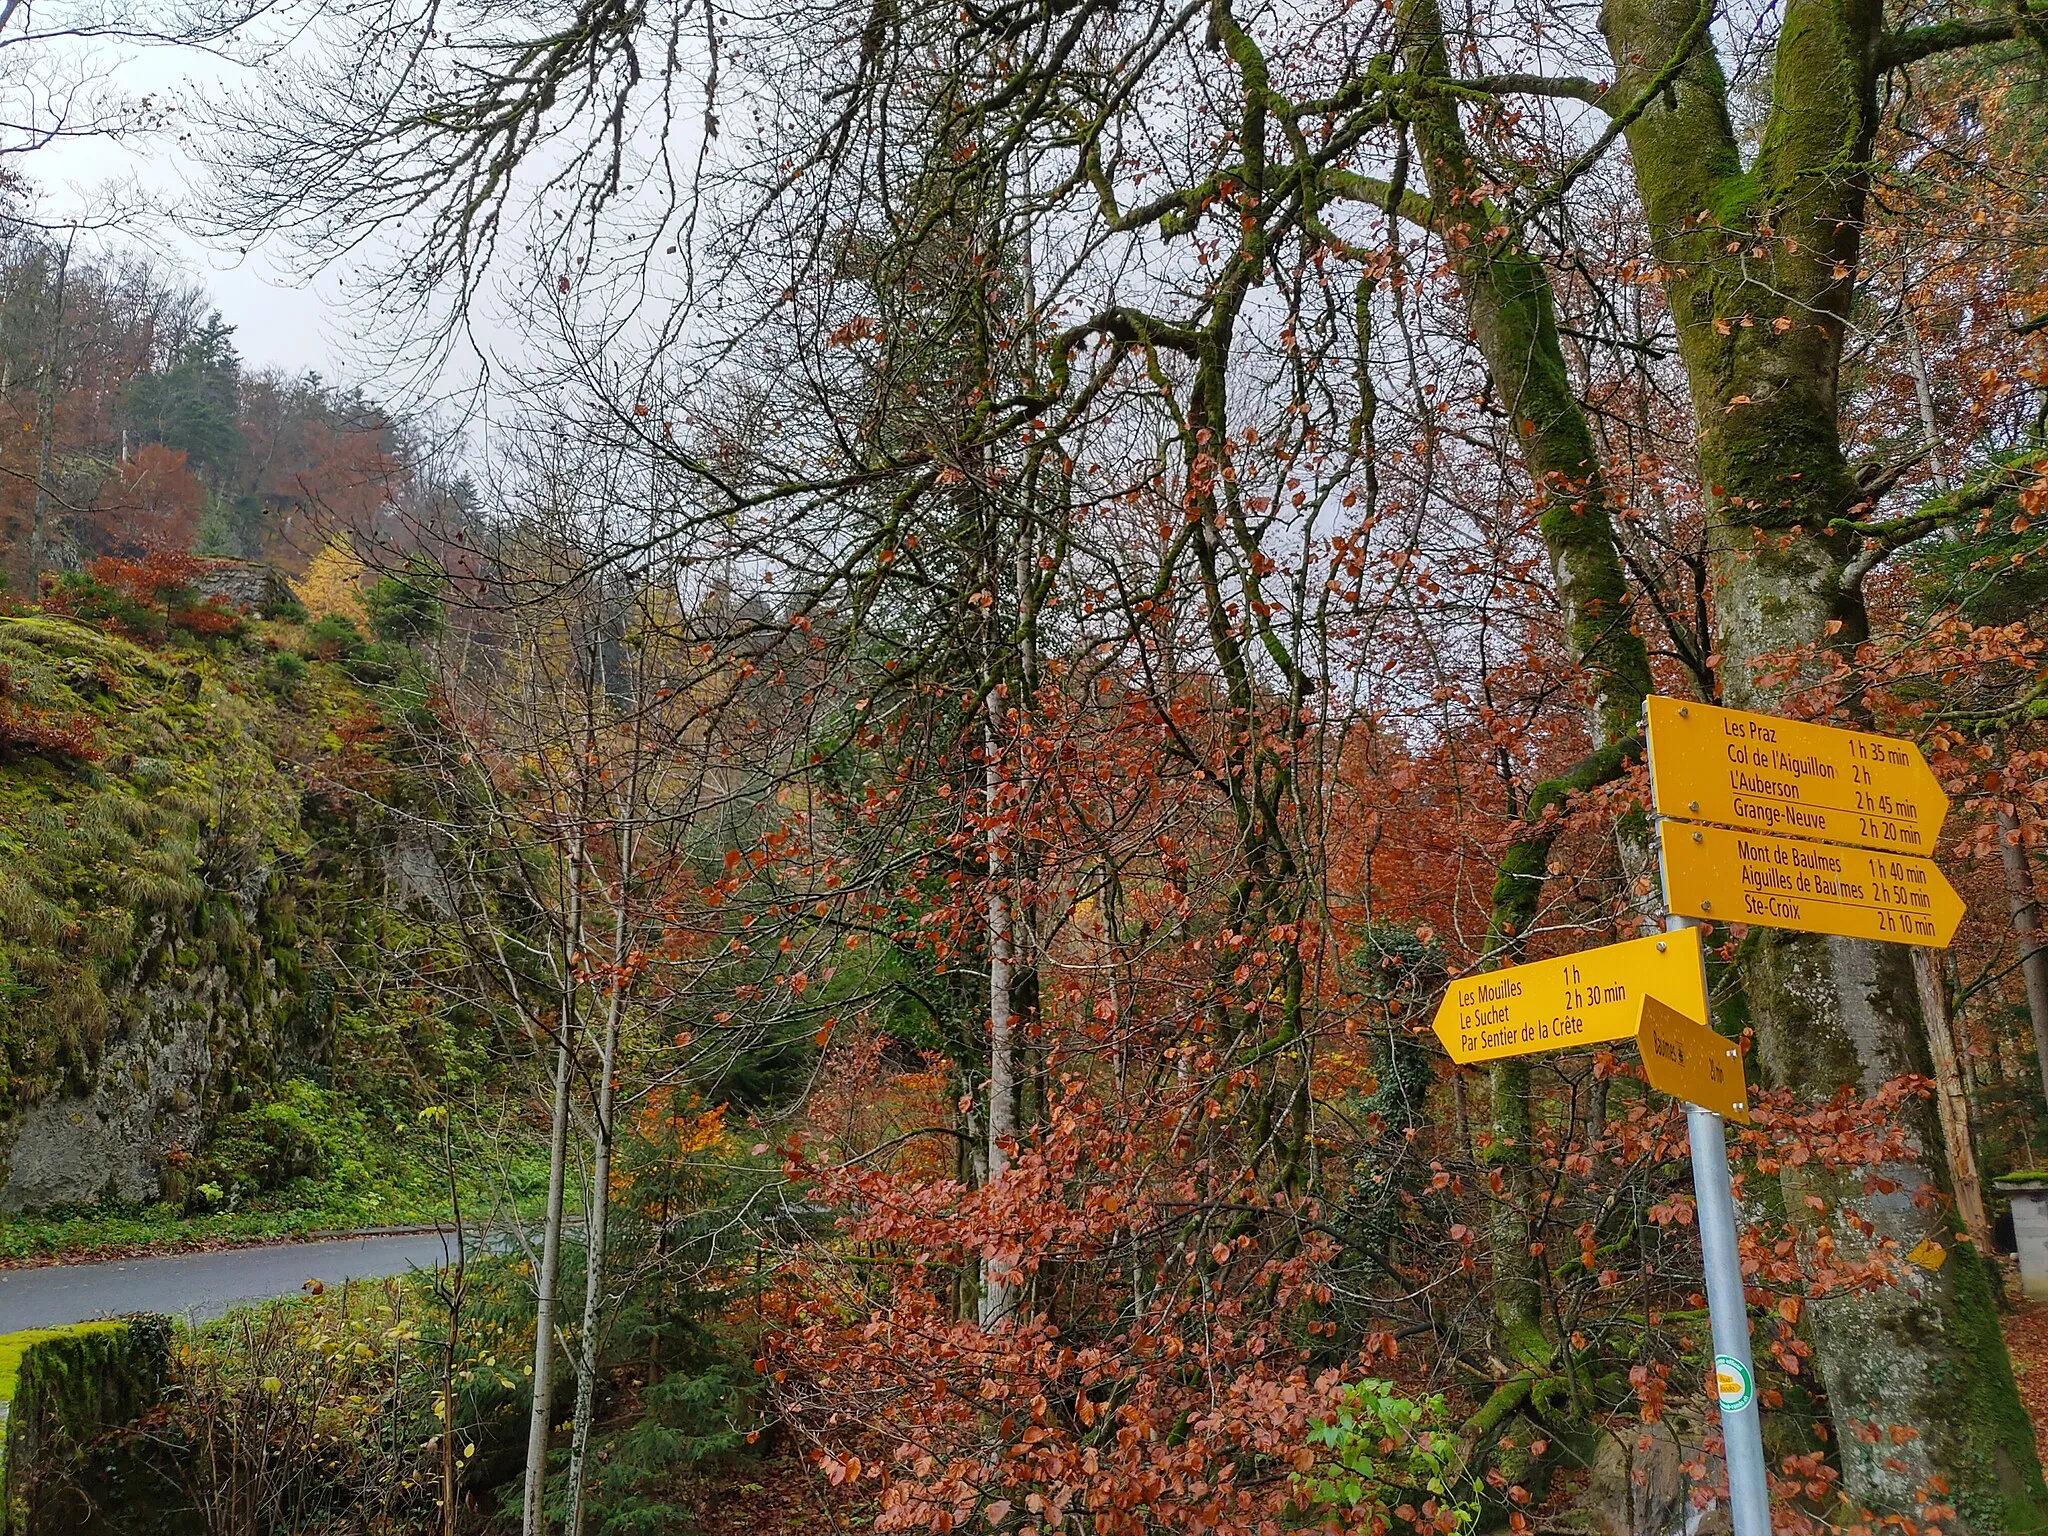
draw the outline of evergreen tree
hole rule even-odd
[[[240,445],[239,420],[241,361],[231,341],[234,329],[215,312],[205,321],[166,371],[142,374],[129,384],[126,401],[126,422],[138,437],[184,451],[193,465],[219,472],[231,466]]]

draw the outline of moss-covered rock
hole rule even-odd
[[[78,1528],[80,1511],[93,1503],[86,1492],[87,1450],[106,1432],[130,1422],[156,1402],[166,1378],[171,1327],[169,1319],[153,1317],[90,1323],[0,1336],[0,1536],[44,1535]]]
[[[366,848],[361,810],[338,814],[311,786],[315,765],[359,746],[368,701],[342,677],[323,677],[283,694],[269,682],[275,649],[261,637],[151,650],[72,618],[36,613],[0,617],[0,1210],[159,1196],[220,1116],[250,1109],[288,1069],[318,1066],[327,1051],[331,987],[315,1007],[311,950],[340,923],[381,852]]]

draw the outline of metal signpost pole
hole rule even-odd
[[[1688,1126],[1714,1356],[1714,1377],[1719,1403],[1734,1536],[1771,1536],[1771,1518],[1745,1294],[1739,1260],[1735,1214],[1723,1119],[1713,1111],[1688,1103]],[[1675,915],[1666,918],[1667,930],[1703,926],[1695,920]]]
[[[1930,857],[1949,807],[1946,793],[1914,741],[1660,696],[1646,699],[1643,725],[1668,932],[1701,925],[1704,918],[1879,942],[1948,947],[1964,914],[1964,902]],[[1769,1500],[1722,1112],[1749,1117],[1740,1062],[1728,1042],[1712,1040],[1705,1002],[1692,1014],[1649,988],[1638,1037],[1649,1082],[1686,1101],[1734,1536],[1770,1536]],[[1470,1036],[1476,1045],[1501,1036],[1499,1030]],[[1700,989],[1704,1000],[1704,948],[1700,947]]]

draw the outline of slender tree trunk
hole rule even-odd
[[[608,1008],[600,1057],[600,1080],[593,1133],[593,1166],[591,1190],[586,1207],[587,1228],[585,1294],[579,1345],[580,1358],[568,1475],[568,1515],[565,1524],[566,1536],[582,1536],[586,1504],[587,1454],[592,1425],[594,1387],[598,1371],[598,1349],[607,1236],[610,1168],[614,1141],[614,1068],[623,998],[615,985]]]
[[[1028,846],[1020,837],[1011,849],[1012,878],[1009,915],[1012,990],[1010,1011],[1014,1033],[1020,1019],[1027,1040],[1020,1047],[1029,1069],[1017,1075],[1030,1079],[1029,1115],[1020,1111],[1016,1118],[1025,1133],[1050,1121],[1048,1047],[1029,1042],[1040,1011],[1040,960],[1036,940],[1035,913],[1029,893],[1035,888]],[[1018,592],[1019,640],[1018,673],[1020,718],[1028,719],[1035,705],[1038,682],[1037,612],[1034,596],[1037,573],[1031,503],[1029,499],[1019,518],[1014,554],[1014,577]],[[1036,306],[1033,298],[1027,310],[1036,335]],[[1027,258],[1027,278],[1032,270]]]
[[[1936,1074],[1937,1092],[1959,1215],[1980,1256],[1994,1253],[1974,1143],[1971,1084],[1967,1047],[1955,1015],[1946,961],[1938,951],[1915,949],[1916,971]],[[1947,492],[1950,485],[1918,319],[1909,302],[1902,303],[1900,321],[1932,483],[1938,492]],[[2030,989],[2029,1001],[2037,1042],[2047,1040],[2048,962],[2043,962],[2040,1007]],[[2041,1044],[2044,1084],[2048,1084],[2048,1044]],[[1945,540],[1957,540],[1960,531],[1951,526],[1942,530]],[[2012,863],[2007,860],[2007,876],[2011,879]]]
[[[639,835],[641,747],[636,712],[632,740],[634,755],[623,782],[623,813],[619,817],[615,898],[609,903],[611,975],[599,1059],[599,1079],[593,1130],[593,1171],[587,1211],[585,1294],[579,1345],[580,1358],[569,1467],[566,1536],[582,1536],[587,1509],[588,1451],[592,1431],[607,1248],[610,1170],[614,1148],[617,1051],[625,1007],[626,970],[634,940],[634,886]],[[595,755],[594,716],[588,716],[591,751]]]
[[[1005,864],[997,819],[1001,814],[1001,770],[996,723],[999,697],[992,688],[988,698],[989,721],[984,734],[986,762],[986,805],[989,818],[987,860],[989,883],[987,910],[989,954],[990,1060],[988,1088],[987,1179],[991,1185],[1000,1180],[1009,1163],[1005,1144],[1015,1136],[1016,1075],[1011,1012],[1011,936],[1008,898],[1002,886]],[[985,1263],[979,1320],[985,1328],[1010,1319],[1015,1308],[1014,1288],[998,1274],[1003,1261]]]
[[[467,1255],[465,1226],[447,1111],[442,1108],[439,1113],[444,1171],[448,1188],[455,1248],[452,1264],[447,1267],[444,1296],[449,1316],[442,1362],[441,1474],[442,1536],[459,1536],[458,1502],[460,1463],[456,1448],[455,1373],[466,1294]]]
[[[571,1054],[569,1029],[560,1028],[553,1091],[549,1176],[541,1264],[537,1287],[533,1395],[529,1429],[521,1536],[543,1536],[546,1467],[551,1418],[554,1315],[564,1208],[567,1140],[570,1115],[570,1076]]]
[[[1968,1096],[1961,1069],[1952,998],[1942,952],[1924,947],[1915,949],[1913,955],[1936,1083],[1936,1100],[1953,1182],[1957,1213],[1980,1255],[1992,1254],[1991,1235],[1972,1138]]]
[[[1921,422],[1922,438],[1934,484],[1937,490],[1947,491],[1949,484],[1944,455],[1941,448],[1932,393],[1916,316],[1909,303],[1902,306],[1901,322],[1909,366],[1913,376],[1916,402]]]
[[[47,547],[46,511],[54,452],[57,354],[61,343],[68,282],[68,268],[77,231],[74,224],[60,260],[55,293],[54,312],[46,341],[38,393],[39,452],[28,543],[28,596],[33,600],[37,595]]]
[[[567,1143],[571,1111],[570,1090],[576,1020],[577,971],[582,949],[582,845],[580,829],[570,844],[566,923],[561,955],[561,993],[552,1112],[549,1180],[543,1236],[543,1251],[536,1301],[536,1332],[533,1389],[522,1517],[522,1536],[544,1536],[547,1527],[544,1507],[548,1452],[552,1420],[552,1379],[556,1297],[564,1212]]]
[[[2048,946],[2042,942],[2039,908],[2029,854],[2010,792],[1996,804],[1995,816],[2001,862],[2012,925],[2017,941],[2027,1007],[2044,1094],[2048,1094]],[[2001,760],[2006,758],[2004,741],[1994,738],[1994,749]],[[2009,780],[2012,772],[2008,761],[2004,770]]]
[[[1489,204],[1453,94],[1427,97],[1412,121],[1418,161],[1428,186],[1429,206],[1410,212],[1404,188],[1387,188],[1387,205],[1423,218],[1442,238],[1481,352],[1514,425],[1530,478],[1544,506],[1537,522],[1554,575],[1574,658],[1587,674],[1594,690],[1593,755],[1566,779],[1541,785],[1529,796],[1530,831],[1504,855],[1493,894],[1486,955],[1496,964],[1513,961],[1540,906],[1553,831],[1544,814],[1577,791],[1612,778],[1624,768],[1651,677],[1646,647],[1625,617],[1629,600],[1593,435],[1566,369],[1548,273],[1521,242],[1510,219]],[[1529,1364],[1549,1359],[1537,1266],[1530,1252],[1534,1180],[1528,1059],[1508,1057],[1489,1068],[1492,1144],[1486,1156],[1503,1178],[1490,1236],[1496,1326],[1507,1354]],[[1400,12],[1407,68],[1428,79],[1452,74],[1439,0],[1404,0]],[[1624,841],[1624,862],[1634,876],[1650,866],[1641,848],[1632,856]]]

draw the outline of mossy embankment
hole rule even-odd
[[[127,1425],[155,1404],[166,1380],[172,1325],[168,1319],[152,1317],[80,1324],[0,1336],[0,1524],[0,1536],[22,1536],[87,1528],[92,1508],[105,1501],[132,1468],[128,1455],[88,1456],[105,1433]]]
[[[406,780],[392,750],[393,689],[297,623],[240,619],[227,633],[132,640],[112,625],[31,609],[0,616],[0,1211],[0,1260],[93,1245],[147,1246],[149,1231],[188,1224],[195,1240],[434,1217],[445,1200],[445,1178],[409,1149],[416,1105],[474,1089],[488,1074],[481,1038],[407,988],[404,977],[436,942],[434,857],[401,813]]]

